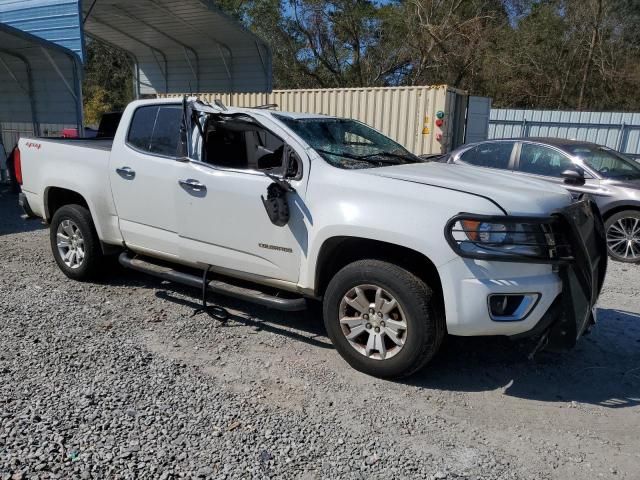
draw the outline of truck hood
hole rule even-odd
[[[411,164],[359,170],[359,172],[409,182],[418,183],[440,188],[463,192],[488,199],[497,204],[506,212],[511,215],[546,215],[571,203],[571,196],[567,190],[553,183],[519,177],[508,172],[461,165],[427,162],[429,163]],[[469,212],[473,212],[473,204],[469,204]]]

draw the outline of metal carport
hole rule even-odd
[[[60,135],[63,128],[72,127],[82,130],[82,94],[81,77],[82,68],[78,56],[70,50],[2,23],[0,23],[0,131],[6,150],[11,149],[21,135]]]
[[[86,0],[82,3],[85,34],[128,52],[135,66],[136,96],[162,93],[216,91],[225,92],[269,92],[272,88],[272,76],[271,53],[269,46],[259,38],[225,15],[209,0]]]

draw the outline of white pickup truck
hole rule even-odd
[[[283,113],[265,109],[238,109],[187,98],[137,101],[127,107],[113,141],[22,138],[15,166],[23,190],[19,201],[28,213],[42,218],[51,225],[51,247],[57,264],[68,277],[82,281],[100,273],[103,257],[118,253],[122,265],[204,290],[232,296],[282,310],[304,309],[307,299],[322,300],[325,328],[337,350],[353,368],[384,378],[406,376],[420,369],[437,351],[445,335],[531,337],[537,347],[570,348],[594,322],[593,310],[603,282],[607,258],[601,217],[589,198],[575,203],[564,188],[463,166],[426,163],[384,135],[357,121],[323,116]]]

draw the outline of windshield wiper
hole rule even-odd
[[[351,159],[359,161],[363,161],[367,163],[374,164],[384,163],[389,164],[397,164],[398,162],[391,161],[387,160],[374,160],[371,158],[373,155],[358,156],[358,155],[351,154],[347,152],[333,152],[326,150],[316,148],[315,150],[320,153],[328,154],[334,156],[342,157]]]
[[[413,163],[418,163],[419,159],[413,157],[413,156],[405,154],[398,154],[390,152],[382,151],[376,153],[367,155],[360,158],[369,158],[379,156],[386,156],[401,159]]]

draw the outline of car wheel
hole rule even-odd
[[[628,263],[636,263],[640,262],[640,212],[636,211],[628,210],[617,213],[608,218],[605,224],[606,238],[609,256],[615,260]]]
[[[354,368],[364,373],[383,378],[398,378],[410,375],[424,366],[438,351],[446,332],[444,315],[439,307],[441,303],[430,286],[413,274],[397,265],[377,260],[362,260],[347,265],[334,276],[327,287],[323,302],[323,316],[328,335],[341,356]]]
[[[97,234],[89,210],[81,205],[66,205],[57,210],[52,219],[50,229],[50,241],[54,258],[59,267],[67,277],[76,280],[87,280],[95,277],[99,273],[103,256]]]

